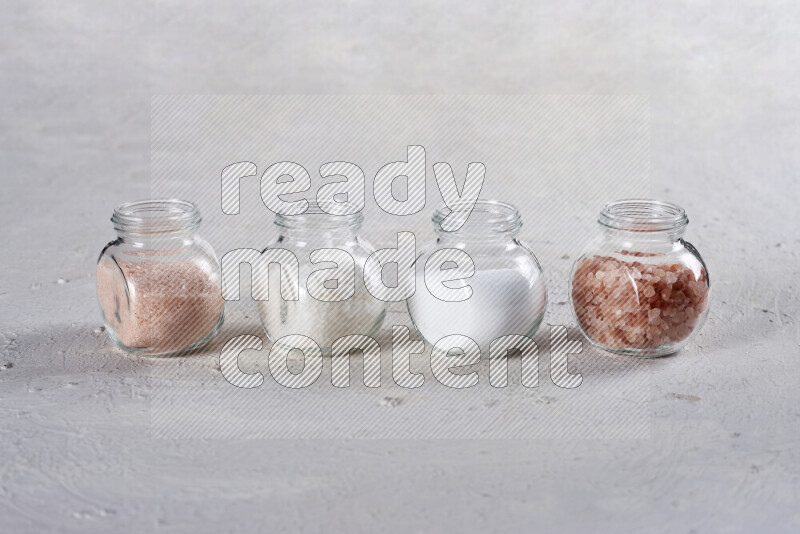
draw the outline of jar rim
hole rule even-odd
[[[487,199],[478,199],[473,205],[468,201],[459,201],[449,206],[443,203],[435,210],[431,220],[434,224],[435,231],[449,234],[470,235],[493,235],[511,232],[516,232],[522,227],[522,221],[520,213],[517,207],[509,203],[497,200]],[[445,218],[455,211],[461,208],[466,210],[472,208],[470,216],[461,228],[453,232],[445,230],[440,226]]]
[[[278,213],[275,215],[274,224],[279,227],[293,229],[334,229],[360,226],[364,220],[362,210],[351,213],[342,214],[330,213],[332,206],[343,207],[345,211],[352,211],[354,204],[347,202],[333,202],[320,204],[315,200],[307,200],[308,207],[304,212],[292,215],[286,215]],[[329,210],[324,211],[323,206]]]
[[[178,199],[147,199],[122,204],[115,209],[111,219],[115,229],[119,232],[128,233],[151,234],[164,233],[195,229],[200,223],[202,219],[197,205],[189,201]]]
[[[637,232],[649,232],[682,231],[688,224],[689,220],[684,209],[674,203],[652,199],[637,199],[622,199],[609,202],[604,205],[598,219],[598,223],[608,228],[619,230]]]

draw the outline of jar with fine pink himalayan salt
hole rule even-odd
[[[108,334],[119,347],[127,351],[149,356],[162,356],[183,353],[201,347],[215,335],[223,322],[224,304],[221,288],[220,264],[211,246],[196,233],[201,220],[197,205],[181,200],[148,200],[124,204],[116,209],[111,219],[118,236],[102,250],[97,262],[97,285],[99,302]]]
[[[601,230],[598,237],[591,242],[574,264],[570,280],[570,294],[573,313],[582,332],[593,345],[610,352],[640,357],[658,357],[679,351],[700,330],[708,314],[710,293],[710,285],[707,267],[696,248],[682,238],[689,221],[685,211],[675,204],[655,200],[631,199],[607,203],[603,208],[598,221]]]

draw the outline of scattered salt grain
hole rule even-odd
[[[385,397],[379,402],[380,406],[384,406],[395,407],[401,404],[402,403],[402,399],[395,397]]]

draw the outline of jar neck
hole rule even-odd
[[[316,202],[310,200],[308,208],[304,213],[293,215],[287,215],[277,214],[274,221],[280,236],[305,241],[338,241],[355,239],[363,223],[363,214],[359,212],[342,215],[332,214],[322,210]]]
[[[494,245],[499,245],[503,246],[512,241],[517,237],[519,232],[507,232],[483,235],[465,234],[458,232],[452,232],[436,231],[437,237],[437,242],[441,245],[454,248],[461,248],[460,245],[468,246],[473,245],[487,246]]]
[[[277,225],[279,237],[295,240],[310,241],[349,241],[357,238],[360,225],[351,227],[335,228],[309,228],[287,227]]]
[[[450,207],[443,205],[436,209],[432,218],[434,229],[440,242],[457,243],[477,243],[484,244],[510,241],[517,237],[522,226],[522,221],[518,210],[513,205],[498,201],[490,200],[478,200],[472,208],[468,218],[461,227],[453,231],[448,231],[443,228],[443,221],[455,211],[463,207],[459,205]],[[467,206],[463,206],[464,211],[470,208]]]
[[[124,204],[116,208],[111,219],[115,230],[120,239],[127,243],[143,248],[177,248],[191,245],[194,241],[197,229],[202,219],[196,205],[187,201],[170,199],[168,200],[150,200],[140,201]]]
[[[684,210],[675,204],[656,200],[644,199],[627,199],[607,203],[603,208],[599,217],[598,222],[607,238],[631,244],[629,248],[633,248],[638,245],[645,246],[656,246],[660,244],[671,244],[682,238],[689,221]]]

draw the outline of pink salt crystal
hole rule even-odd
[[[590,286],[593,291],[601,291],[603,287],[602,281],[600,279],[594,278],[590,281],[589,288]]]
[[[573,303],[577,318],[582,328],[590,338],[610,348],[627,348],[644,349],[657,347],[665,343],[681,341],[690,335],[698,317],[707,306],[708,294],[705,271],[701,269],[698,277],[689,269],[679,264],[643,264],[639,262],[623,262],[613,258],[596,256],[581,260],[576,268],[572,293]],[[597,272],[591,279],[586,273],[589,268]]]

